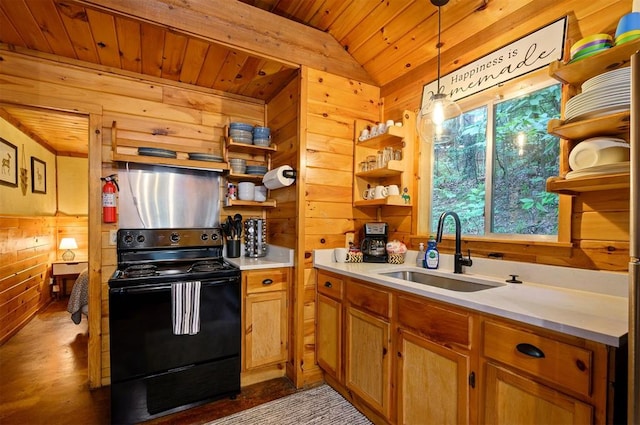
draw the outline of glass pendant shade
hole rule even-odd
[[[452,143],[454,141],[462,127],[462,112],[459,106],[446,95],[442,93],[436,93],[431,98],[427,104],[419,111],[417,118],[417,128],[420,138],[427,143],[440,144]]]

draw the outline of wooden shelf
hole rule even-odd
[[[276,200],[268,200],[263,202],[251,201],[239,200],[235,200],[225,199],[225,207],[238,206],[261,207],[276,207]]]
[[[386,133],[376,136],[375,136],[363,141],[357,141],[356,145],[359,147],[364,147],[377,148],[387,146],[392,143],[393,139],[405,139],[405,127],[394,126],[388,128]]]
[[[386,167],[376,169],[367,171],[357,172],[356,175],[357,177],[368,178],[383,178],[400,175],[405,171],[403,165],[402,161],[396,160],[392,160],[388,162]]]
[[[630,187],[630,173],[622,173],[618,174],[593,176],[571,179],[566,179],[559,177],[550,177],[546,183],[546,191],[551,192],[569,195],[576,195],[583,192],[587,192],[620,189],[625,189]]]
[[[600,117],[582,120],[566,123],[562,120],[558,119],[549,120],[547,127],[548,133],[566,139],[583,139],[591,137],[608,135],[613,136],[623,134],[628,134],[630,126],[630,111],[626,111]]]
[[[138,149],[144,147],[149,147],[150,143],[148,141],[123,138],[119,137],[116,121],[112,121],[112,144],[111,149],[112,161],[176,167],[220,172],[228,170],[229,166],[226,161],[221,162],[194,160],[188,159],[189,153],[178,149],[185,147],[178,145],[162,145],[162,147],[176,152],[177,158],[167,158],[155,156],[147,156],[137,154]],[[189,148],[189,152],[209,153],[212,151],[193,147],[195,148]]]
[[[226,142],[226,149],[234,152],[251,153],[257,153],[255,152],[264,153],[272,153],[277,151],[277,147],[275,145],[267,146],[261,146],[257,145],[240,143],[234,142],[232,138],[228,137],[230,138],[225,138]]]
[[[233,171],[230,171],[228,175],[229,178],[233,180],[244,180],[251,181],[262,182],[264,175],[246,174],[241,174],[233,173]]]
[[[118,162],[126,162],[139,163],[153,165],[169,166],[183,168],[198,169],[212,171],[224,171],[229,169],[227,162],[217,162],[182,159],[166,158],[150,156],[123,154],[115,153],[112,154],[112,160]]]
[[[590,78],[596,75],[619,68],[628,66],[630,62],[630,58],[640,47],[640,38],[627,43],[607,49],[601,53],[573,63],[565,63],[558,61],[552,62],[549,66],[549,72],[550,76],[563,83],[578,86]]]
[[[405,202],[405,199],[400,195],[391,195],[387,197],[382,199],[364,200],[355,201],[354,203],[356,207],[366,207],[389,206],[395,206],[410,207],[412,206],[411,202]]]

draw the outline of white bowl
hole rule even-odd
[[[597,137],[582,141],[571,150],[569,157],[569,165],[573,171],[610,164],[629,161],[630,151],[630,146],[622,139],[602,137]]]
[[[238,182],[238,196],[240,200],[254,201],[255,197],[255,184],[252,182]]]

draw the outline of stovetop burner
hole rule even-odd
[[[188,272],[192,272],[196,273],[201,272],[208,272],[220,270],[224,270],[226,266],[225,266],[224,262],[220,261],[210,260],[205,260],[207,261],[202,261],[194,263],[188,270]]]
[[[124,271],[123,278],[133,278],[142,277],[153,276],[157,274],[157,266],[152,264],[142,264],[140,265],[134,265],[127,267]]]

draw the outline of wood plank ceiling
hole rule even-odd
[[[347,76],[356,76],[380,86],[389,84],[420,66],[435,61],[437,39],[437,8],[427,0],[186,0],[180,2],[167,0],[0,0],[0,43],[19,50],[25,49],[102,66],[246,96],[267,101],[291,79],[301,64],[324,66],[329,70]],[[443,8],[442,20],[443,33],[455,34],[455,27],[475,12],[484,8],[489,0],[453,0]],[[201,26],[197,34],[180,27],[180,20],[171,21],[164,15],[184,16],[184,21],[194,18],[193,24],[217,22],[205,20],[217,18],[228,25]],[[33,126],[37,115],[22,113],[20,118],[25,126]],[[57,142],[51,140],[54,149],[67,152],[68,146],[55,147]],[[299,33],[306,40],[291,40]],[[448,41],[443,37],[443,50]]]

